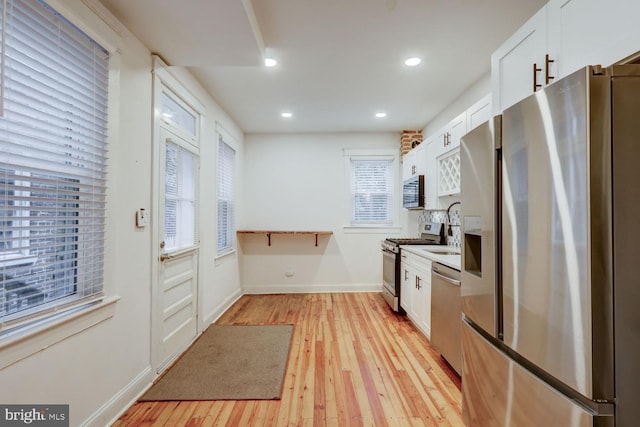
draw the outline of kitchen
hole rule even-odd
[[[238,254],[216,259],[216,249],[203,239],[200,262],[202,325],[216,318],[242,293],[357,291],[380,291],[381,274],[378,267],[381,239],[388,236],[416,237],[421,213],[398,211],[397,225],[375,234],[368,234],[355,227],[346,227],[348,207],[339,189],[345,188],[344,149],[383,149],[398,148],[398,131],[381,131],[372,127],[370,131],[352,132],[338,129],[329,133],[303,132],[293,120],[286,123],[294,132],[246,132],[215,102],[200,94],[209,117],[205,133],[213,139],[213,121],[219,121],[238,141],[238,157],[249,174],[238,174],[238,188],[242,193],[237,207],[239,228],[289,230],[334,230],[333,238],[320,237],[316,247],[312,237],[301,235],[273,235],[270,248],[264,235],[239,237]],[[126,41],[122,49],[121,93],[126,94],[126,101],[119,104],[118,118],[122,143],[110,148],[110,156],[117,165],[114,175],[108,263],[106,282],[121,299],[112,318],[29,357],[6,363],[1,373],[3,383],[17,384],[10,401],[33,399],[49,401],[54,392],[74,406],[76,420],[91,420],[98,425],[101,415],[111,420],[153,377],[149,334],[152,307],[149,298],[153,262],[150,250],[150,229],[133,229],[132,213],[136,210],[155,206],[149,192],[153,166],[149,152],[150,130],[151,69],[150,48],[124,28],[127,24],[110,21],[105,13],[101,25],[106,21],[117,27]],[[544,47],[564,44],[560,59],[552,54],[550,68],[599,63],[610,64],[636,52],[635,37],[617,30],[633,31],[632,3],[616,2],[603,11],[593,2],[586,2],[588,19],[574,19],[568,14],[569,23],[577,27],[602,29],[597,33],[573,28],[568,34],[580,34],[593,49],[578,49],[575,44],[583,40],[556,34],[564,27],[550,23],[548,33],[532,32],[533,23],[525,20],[543,5],[541,1],[510,31],[530,43],[529,33],[542,37]],[[502,84],[491,76],[479,73],[477,83],[469,80],[468,91],[434,107],[438,110],[418,118],[414,128],[421,129],[426,141],[437,137],[441,128],[491,91],[496,100],[496,86],[500,91],[500,101],[491,104],[495,114],[511,102],[506,96],[520,90],[516,83],[519,73],[509,74]],[[519,50],[518,55],[531,56],[531,61],[505,61],[505,66],[516,64],[524,69],[526,92],[530,92],[531,65],[544,68],[545,55]],[[35,392],[20,381],[41,366],[62,367],[49,372],[41,389]],[[192,93],[202,94],[202,84],[185,68],[178,67],[171,70]],[[56,2],[75,18],[91,14],[78,2]],[[203,217],[215,218],[215,200],[203,197],[200,204]],[[84,383],[81,377],[101,384],[91,397],[82,391]],[[216,235],[215,221],[202,221],[200,235]],[[203,144],[200,156],[210,162],[216,156],[213,148]],[[201,182],[215,182],[215,172],[203,166]],[[107,378],[96,371],[96,366],[103,366],[116,373]],[[73,369],[78,379],[70,381],[62,374]],[[444,211],[452,202],[445,197],[437,210]],[[555,11],[566,2],[551,1],[548,6]],[[615,34],[615,41],[607,44],[602,34]],[[219,71],[228,74],[244,72],[233,67]],[[493,51],[507,38],[507,34],[496,42]],[[549,14],[549,19],[558,20],[558,13]],[[75,363],[70,360],[69,354],[78,354]],[[527,21],[527,32],[518,29]],[[515,85],[516,90],[504,89],[505,85]],[[434,117],[424,129],[426,117]],[[122,336],[121,330],[130,330],[129,336]],[[403,71],[408,80],[412,71]],[[544,70],[537,75],[544,81]],[[550,77],[565,75],[552,72]],[[510,38],[513,45],[523,46]]]

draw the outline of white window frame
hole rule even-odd
[[[60,309],[59,311],[25,319],[0,333],[0,370],[96,325],[114,316],[116,303],[121,299],[110,290],[108,275],[109,267],[105,258],[103,285],[103,296],[93,301],[83,301]],[[111,143],[119,128],[118,119],[120,58],[119,49],[121,45],[122,30],[116,18],[97,0],[85,0],[71,4],[63,0],[44,0],[47,4],[109,52],[108,108],[109,116],[107,134],[107,147]],[[111,178],[112,164],[107,162],[107,188]],[[112,197],[111,190],[107,189],[107,204]],[[106,232],[105,253],[110,243]],[[109,229],[108,221],[105,228]]]
[[[346,225],[343,227],[346,233],[380,233],[395,232],[401,228],[400,221],[400,208],[399,203],[400,197],[400,181],[399,150],[393,149],[344,149],[344,177],[345,185]],[[351,165],[352,160],[391,160],[393,173],[393,192],[391,202],[391,214],[392,216],[390,224],[373,223],[354,223],[352,216],[352,208]]]
[[[216,142],[216,236],[216,258],[220,258],[236,252],[237,248],[236,230],[237,184],[237,155],[238,151],[236,139],[217,122],[216,127],[217,144]],[[219,229],[220,220],[219,216],[220,214],[219,207],[221,202],[219,173],[220,175],[220,160],[219,156],[220,150],[220,144],[225,144],[234,151],[234,163],[232,167],[231,185],[233,190],[231,205],[232,205],[231,218],[227,222],[230,226],[230,230],[225,230],[229,235],[230,244],[219,248],[218,243],[220,234],[223,230]]]

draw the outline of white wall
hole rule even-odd
[[[137,208],[155,210],[151,203],[152,93],[151,54],[139,41],[124,30],[120,58],[120,101],[111,118],[118,126],[116,134],[110,137],[109,166],[105,288],[108,294],[121,296],[113,317],[6,367],[0,370],[0,403],[69,404],[71,413],[70,425],[107,425],[111,419],[125,409],[154,378],[150,365],[151,272],[153,264],[150,256],[152,229],[135,229],[133,216]],[[215,187],[211,185],[215,180],[215,121],[221,122],[227,130],[238,138],[239,159],[242,159],[242,133],[233,122],[202,90],[184,69],[171,70],[206,107],[206,128],[202,139],[201,164],[202,195],[201,202],[201,276],[203,319],[211,320],[224,311],[232,301],[240,295],[238,263],[235,253],[215,263]],[[80,0],[66,2],[80,17],[91,13]],[[12,352],[12,347],[4,347],[1,352]],[[238,175],[242,177],[241,160]]]
[[[246,293],[338,291],[380,290],[382,281],[380,241],[390,234],[402,234],[402,229],[380,231],[376,233],[350,233],[343,228],[348,222],[347,183],[345,179],[343,149],[372,148],[391,148],[399,150],[400,135],[395,133],[345,133],[341,134],[250,134],[245,136],[244,193],[245,219],[244,228],[262,230],[326,230],[335,233],[330,237],[320,237],[317,248],[313,236],[298,236],[276,235],[271,236],[272,247],[267,246],[267,237],[263,235],[239,236],[239,249],[241,253],[241,282]],[[294,273],[290,278],[284,274],[289,270]]]
[[[488,72],[462,92],[457,98],[448,105],[443,107],[442,111],[423,128],[423,134],[425,139],[434,134],[449,122],[472,105],[491,92],[491,73]]]

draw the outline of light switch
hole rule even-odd
[[[148,219],[149,213],[143,208],[141,208],[136,211],[136,227],[142,228],[147,226],[149,223],[149,217]]]

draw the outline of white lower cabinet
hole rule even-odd
[[[426,337],[430,339],[431,333],[431,261],[426,258],[406,252],[402,252],[401,273],[401,291],[400,304],[407,314],[410,319]]]
[[[413,271],[407,260],[409,256],[405,253],[402,253],[401,270],[401,274],[400,307],[405,310],[406,313],[409,314],[411,310],[411,305],[412,297],[413,293],[411,285],[414,283],[414,279],[410,278]]]

